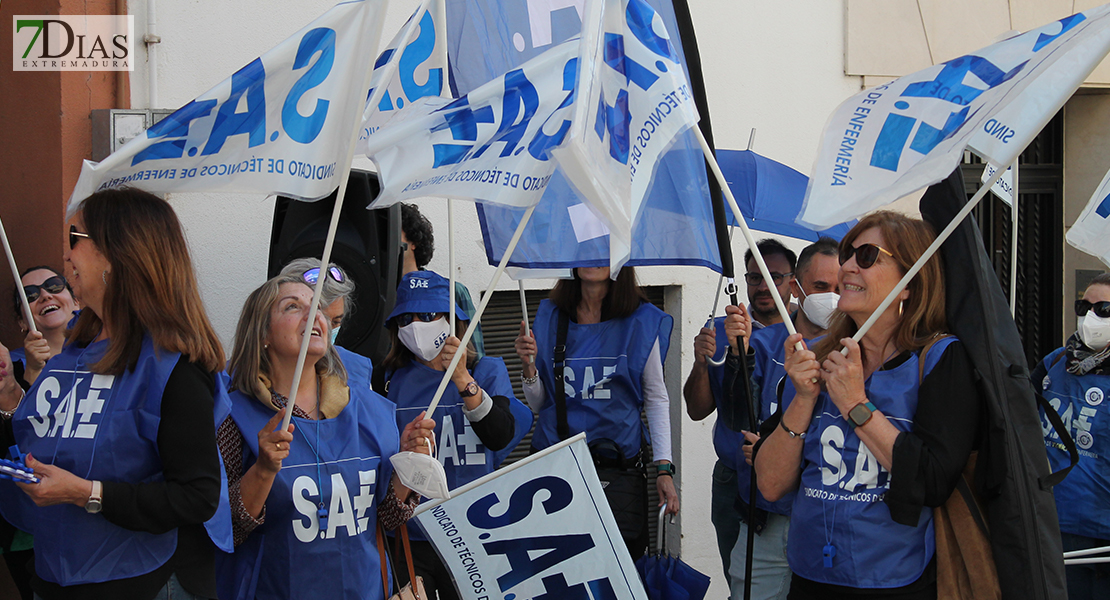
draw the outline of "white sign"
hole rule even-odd
[[[597,476],[583,434],[494,473],[452,492],[452,499],[421,506],[414,518],[421,526],[455,579],[460,597],[466,600],[487,600],[509,598],[548,600],[575,598],[598,600],[646,600],[644,589],[616,525]]]
[[[1006,170],[991,188],[991,192],[1009,206],[1013,206],[1013,170],[1011,165]],[[986,183],[997,171],[996,167],[988,162],[985,167],[981,177],[981,183]]]

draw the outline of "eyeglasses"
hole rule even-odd
[[[66,288],[66,279],[60,275],[56,275],[49,278],[39,285],[28,285],[23,287],[25,293],[27,297],[28,303],[33,303],[41,296],[41,289],[52,294],[58,294]]]
[[[404,313],[396,317],[397,323],[399,327],[403,327],[407,326],[417,319],[425,323],[435,321],[441,313],[433,312],[423,312],[419,313]]]
[[[307,270],[303,273],[303,277],[307,283],[314,285],[317,283],[320,272],[320,267],[314,267]],[[336,267],[333,266],[328,268],[328,272],[332,279],[340,283],[343,283],[345,279],[342,272]]]
[[[758,272],[750,272],[745,274],[745,280],[749,286],[758,286],[765,280],[762,274]],[[770,276],[775,286],[781,285],[785,278],[794,274],[792,272],[784,273],[771,272]]]
[[[1080,299],[1075,302],[1075,312],[1076,316],[1085,316],[1088,312],[1093,310],[1096,316],[1103,318],[1110,318],[1110,301],[1102,301],[1093,303],[1086,300]]]
[[[71,250],[75,247],[78,241],[82,238],[86,238],[91,240],[91,236],[87,233],[78,232],[75,225],[71,225],[69,229],[69,243]]]
[[[839,262],[842,266],[855,255],[857,264],[862,269],[867,269],[873,266],[877,260],[881,252],[893,258],[894,256],[891,252],[877,245],[869,243],[865,243],[858,246],[845,245],[841,248],[839,256]]]

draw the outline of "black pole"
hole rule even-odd
[[[687,0],[672,0],[693,94],[700,117],[699,126],[710,148],[715,150],[700,58],[696,38]],[[739,306],[734,265],[723,198],[719,183],[710,169],[707,158],[706,166],[716,234],[723,275],[729,282],[729,294],[732,305]],[[752,566],[755,534],[753,524],[755,518],[757,490],[754,466],[750,470],[750,486],[745,575],[744,600],[751,600]],[[749,428],[754,428],[758,420],[751,388],[746,353],[742,338],[737,340],[741,373],[746,389]],[[737,219],[744,217],[736,214]]]

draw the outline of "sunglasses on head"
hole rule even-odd
[[[1089,311],[1094,311],[1095,315],[1101,318],[1110,318],[1110,301],[1102,301],[1093,303],[1086,300],[1080,299],[1075,302],[1075,312],[1076,316],[1085,316]]]
[[[314,285],[317,283],[320,273],[320,267],[314,267],[307,270],[303,273],[303,278],[310,284]],[[332,279],[340,283],[343,283],[345,279],[342,272],[338,268],[333,266],[328,268],[328,273]]]
[[[745,280],[747,284],[754,287],[760,285],[764,280],[763,275],[758,272],[750,272],[745,274]],[[780,286],[786,277],[793,275],[793,273],[781,273],[773,272],[769,274],[775,286]]]
[[[845,245],[841,248],[839,256],[839,264],[843,265],[855,255],[857,266],[862,269],[867,269],[874,265],[878,258],[880,252],[893,258],[895,256],[891,252],[877,245],[869,243],[865,243],[858,246]]]
[[[91,239],[91,237],[88,233],[78,232],[75,225],[71,225],[69,229],[69,243],[71,250],[73,249],[81,238]]]
[[[60,275],[55,275],[45,280],[42,284],[36,285],[28,285],[23,287],[25,293],[27,297],[28,303],[34,303],[40,296],[42,290],[54,294],[58,294],[66,288],[66,279]]]
[[[404,313],[396,317],[397,322],[399,327],[403,327],[407,326],[417,319],[425,323],[435,321],[438,317],[440,313],[434,312],[422,312],[420,313]]]

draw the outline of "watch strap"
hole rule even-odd
[[[674,463],[660,463],[656,464],[657,476],[667,475],[673,477],[675,476],[677,469]]]

